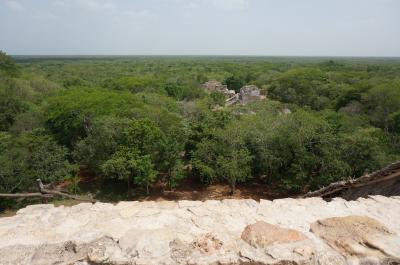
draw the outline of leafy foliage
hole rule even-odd
[[[192,162],[195,172],[201,176],[204,182],[211,183],[217,181],[226,180],[231,188],[231,193],[234,193],[236,184],[238,182],[243,182],[251,177],[251,170],[250,163],[252,158],[250,153],[247,149],[243,137],[241,128],[231,124],[226,130],[220,130],[216,132],[213,138],[209,139],[204,139],[198,146],[198,148],[193,155]]]
[[[17,115],[23,112],[27,109],[27,107],[26,103],[17,96],[12,93],[9,92],[11,91],[3,90],[3,92],[0,88],[0,131],[7,131],[14,123],[16,119]]]
[[[391,129],[390,122],[397,114],[400,110],[400,81],[396,81],[374,87],[367,92],[363,97],[364,104],[366,111],[370,118],[372,123],[385,130],[387,132]]]
[[[18,57],[14,59],[0,52],[0,190],[10,192],[30,190],[36,177],[50,183],[69,179],[72,192],[79,192],[77,165],[94,175],[96,181],[111,180],[128,184],[128,194],[137,186],[149,193],[154,182],[162,182],[172,189],[177,187],[187,175],[200,179],[205,185],[218,182],[228,184],[234,193],[237,183],[255,182],[261,185],[279,187],[285,191],[304,192],[346,177],[356,177],[400,158],[400,63],[394,59],[349,59],[331,60],[308,58],[152,57],[118,58],[38,58]],[[246,105],[225,106],[225,96],[221,93],[207,94],[199,85],[210,79],[220,80],[236,92],[245,84],[257,84],[267,95],[267,100]]]
[[[0,146],[2,151],[0,154],[0,191],[6,192],[26,191],[36,187],[35,182],[39,178],[45,182],[52,182],[62,180],[75,172],[76,168],[68,160],[68,149],[59,145],[49,136],[44,131],[34,131],[30,133],[23,133],[17,136],[13,136],[7,133],[0,133],[1,141]]]
[[[235,76],[228,76],[230,77],[226,78],[225,82],[224,82],[230,90],[236,90],[234,91],[239,92],[241,87],[245,84],[244,83],[239,77]]]
[[[4,74],[8,76],[15,77],[19,75],[19,67],[15,63],[13,59],[4,52],[0,50],[0,74]]]
[[[112,155],[110,159],[105,162],[101,167],[103,171],[106,175],[114,175],[118,178],[123,180],[127,180],[128,186],[128,195],[130,192],[130,181],[132,180],[137,185],[146,187],[147,194],[149,194],[149,185],[154,181],[156,176],[156,172],[150,156],[148,155],[140,155],[140,152],[139,152],[133,148],[120,148],[117,152]]]

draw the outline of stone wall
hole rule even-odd
[[[122,202],[115,205],[107,203],[81,204],[70,207],[47,205],[32,205],[18,211],[16,216],[0,218],[0,265],[28,264],[32,265],[61,264],[85,265],[92,264],[285,264],[319,264],[323,265],[360,264],[400,264],[400,197],[373,196],[367,199],[359,199],[355,201],[347,201],[337,198],[327,202],[319,198],[297,199],[262,200],[258,202],[251,200],[196,201]]]
[[[265,95],[261,95],[261,92],[256,85],[246,85],[241,88],[239,93],[237,93],[233,90],[228,90],[227,85],[223,85],[219,82],[214,80],[210,80],[203,84],[202,83],[202,87],[205,91],[210,92],[220,92],[224,94],[226,98],[226,105],[230,105],[238,103],[245,104],[265,99],[266,97]]]
[[[204,89],[209,92],[215,92],[228,93],[229,89],[228,91],[227,85],[224,85],[219,82],[220,81],[213,80],[209,80],[211,81],[208,81],[202,85],[203,89]]]
[[[264,98],[262,96],[261,98],[260,90],[254,85],[245,85],[247,86],[243,86],[240,90],[239,97],[239,99],[242,104],[246,104],[250,102],[258,101]]]

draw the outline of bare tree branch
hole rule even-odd
[[[62,192],[59,191],[46,189],[41,180],[37,179],[36,181],[37,187],[39,191],[38,193],[0,193],[0,197],[9,198],[33,197],[52,198],[56,196],[59,196],[75,200],[83,201],[96,202],[97,200],[89,198],[85,198],[78,196],[72,195]]]
[[[301,197],[322,197],[326,196],[342,191],[352,188],[365,186],[385,181],[392,179],[399,178],[400,180],[400,161],[383,168],[370,174],[363,175],[363,176],[356,179],[350,179],[332,183],[327,186],[313,192],[309,192]]]
[[[0,197],[11,198],[31,197],[38,197],[51,198],[54,196],[51,194],[33,193],[0,193]]]

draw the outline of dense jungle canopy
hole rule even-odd
[[[354,178],[400,159],[400,60],[383,58],[306,58],[252,57],[151,57],[147,56],[125,57],[37,57],[17,56],[12,58],[1,52],[0,57],[0,193],[26,192],[35,190],[35,181],[39,178],[46,183],[56,185],[64,182],[69,192],[85,194],[80,184],[87,174],[98,183],[107,179],[108,190],[92,189],[95,197],[111,191],[119,200],[138,193],[151,193],[155,184],[163,183],[166,189],[174,189],[185,183],[185,179],[195,179],[207,186],[216,183],[228,184],[233,193],[238,183],[256,183],[260,186],[294,194],[307,192],[343,178]],[[243,85],[257,85],[267,99],[246,104],[225,105],[224,97],[218,92],[206,93],[200,85],[209,80],[216,80],[238,92]],[[16,204],[15,200],[0,199],[0,208]],[[124,193],[112,189],[113,183],[125,185]]]

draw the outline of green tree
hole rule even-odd
[[[124,145],[137,149],[141,154],[149,154],[154,158],[159,147],[161,138],[161,132],[158,126],[152,121],[148,119],[136,119],[129,122],[123,132],[124,141]]]
[[[389,122],[389,131],[393,132],[400,135],[400,111],[398,111],[391,114],[390,113]]]
[[[178,184],[181,179],[185,178],[186,175],[183,169],[184,165],[183,158],[185,144],[187,141],[187,134],[185,129],[175,127],[170,130],[166,133],[163,133],[161,139],[159,147],[159,153],[157,159],[156,165],[159,170],[166,173],[166,180],[170,188],[175,188]]]
[[[233,90],[237,93],[241,90],[240,89],[244,84],[243,80],[240,78],[236,76],[230,76],[225,79],[224,84],[226,84],[228,88],[228,89]]]
[[[315,109],[321,109],[321,100],[317,100],[318,96],[321,96],[321,88],[323,84],[327,82],[327,78],[326,74],[317,68],[297,68],[295,69],[291,69],[281,75],[279,79],[275,82],[273,84],[269,91],[269,95],[274,98],[284,102],[293,103],[303,106],[309,106]]]
[[[223,93],[219,92],[212,92],[210,95],[211,102],[210,103],[210,107],[216,106],[216,105],[220,106],[224,106],[225,104],[225,99],[226,99]]]
[[[243,148],[238,150],[233,150],[227,153],[219,155],[217,158],[216,165],[218,169],[218,175],[219,175],[228,182],[230,189],[230,194],[234,195],[236,188],[236,182],[244,182],[251,177],[251,172],[250,163],[252,158],[248,150]]]
[[[389,163],[385,150],[384,137],[381,130],[377,128],[364,128],[349,133],[343,134],[340,139],[340,143],[339,147],[344,161],[349,165],[350,169],[349,176],[354,177],[358,177],[368,171],[371,172],[378,169],[388,163]]]
[[[20,73],[19,67],[15,64],[14,60],[4,52],[0,50],[0,73],[3,73],[8,76],[15,77],[19,75]]]
[[[131,150],[119,150],[112,155],[109,160],[107,160],[101,165],[101,169],[104,175],[108,176],[115,177],[120,180],[124,180],[127,181],[127,193],[129,197],[131,193],[131,183],[133,175],[134,166],[135,160],[138,156],[137,151]]]
[[[362,91],[359,89],[347,85],[342,87],[343,91],[342,92],[337,100],[336,107],[335,105],[336,110],[338,110],[343,107],[344,107],[350,103],[356,101],[356,102],[360,102],[362,97]]]
[[[101,165],[111,157],[116,151],[123,141],[123,131],[129,122],[129,119],[112,116],[105,116],[100,119],[96,119],[93,123],[87,137],[82,139],[74,146],[73,155],[76,160],[82,165],[86,166],[90,170],[95,173],[101,174]]]
[[[158,174],[155,168],[155,163],[160,154],[160,149],[162,133],[158,127],[154,122],[147,119],[135,119],[126,122],[122,131],[120,140],[118,140],[119,136],[115,138],[115,130],[110,133],[105,135],[113,139],[112,144],[109,149],[109,153],[102,156],[99,162],[103,162],[100,167],[102,172],[105,177],[116,177],[122,180],[126,180],[128,185],[128,192],[130,195],[131,187],[131,180],[135,184],[146,188],[147,194],[149,191],[149,187]],[[117,151],[112,153],[113,148]],[[100,154],[103,154],[100,148]],[[109,159],[105,160],[108,155]]]
[[[167,130],[169,126],[174,126],[180,123],[181,117],[176,114],[178,110],[175,102],[170,98],[155,94],[140,93],[134,94],[124,91],[108,91],[98,88],[72,88],[61,92],[52,97],[48,98],[48,102],[45,106],[46,123],[48,127],[55,135],[59,142],[70,147],[74,145],[81,139],[85,138],[90,131],[94,121],[106,116],[115,116],[118,118],[141,119],[147,119],[152,121],[163,130]]]
[[[224,130],[217,131],[212,139],[205,139],[199,144],[197,150],[193,153],[192,162],[194,172],[199,175],[202,180],[207,183],[211,183],[217,181],[227,181],[231,190],[231,194],[234,194],[237,182],[243,182],[251,177],[251,162],[252,158],[245,144],[243,132],[240,126],[236,126],[234,123]]]
[[[7,133],[0,133],[0,148],[2,151],[0,154],[0,190],[3,192],[29,191],[36,187],[35,185],[36,179],[40,179],[44,182],[50,183],[62,180],[72,174],[76,171],[76,167],[68,162],[68,149],[59,145],[48,135],[44,131],[36,130],[35,131],[14,136]]]
[[[156,176],[156,172],[150,156],[146,155],[142,156],[138,150],[131,148],[122,147],[116,152],[112,155],[110,159],[104,162],[101,167],[104,174],[106,175],[115,176],[119,179],[127,181],[128,193],[128,197],[131,193],[131,181],[138,185],[146,188],[146,193],[149,194],[149,187],[151,183],[155,180]]]
[[[297,110],[296,112],[288,115],[257,115],[246,120],[246,141],[249,149],[254,158],[254,162],[252,166],[254,174],[265,176],[269,183],[273,181],[278,183],[285,189],[299,192],[304,189],[317,187],[337,180],[344,176],[348,173],[348,167],[345,162],[341,160],[341,154],[338,148],[338,142],[337,137],[329,123],[311,112]]]
[[[154,165],[150,156],[149,155],[145,155],[136,160],[134,166],[134,172],[135,174],[134,179],[134,183],[138,185],[146,188],[146,194],[149,195],[149,188],[151,184],[155,181],[157,176],[157,172],[154,168]]]
[[[164,81],[151,75],[145,75],[143,76],[127,76],[118,78],[113,80],[109,80],[105,85],[106,87],[119,90],[128,90],[134,93],[143,92],[143,91],[165,93],[165,91],[163,91]]]
[[[185,150],[189,158],[197,149],[197,147],[204,139],[211,139],[216,131],[225,127],[232,119],[232,117],[229,112],[225,111],[211,111],[207,108],[200,108],[202,109],[197,109],[195,114],[190,121],[189,127],[188,138],[185,146]]]
[[[180,181],[186,177],[186,173],[184,169],[184,164],[182,159],[178,159],[174,161],[173,166],[168,172],[168,178],[167,182],[168,186],[172,189],[177,187],[179,182]]]
[[[179,100],[182,100],[184,97],[184,89],[180,85],[173,83],[170,82],[165,85],[165,89],[168,95]]]
[[[388,83],[377,86],[369,90],[363,97],[364,107],[370,118],[373,123],[383,129],[387,134],[390,130],[390,120],[393,114],[399,111],[400,107],[400,81],[394,81],[389,83]]]
[[[12,126],[15,121],[17,115],[27,110],[28,108],[26,103],[12,93],[11,91],[7,90],[1,90],[0,88],[0,131],[6,131]]]

